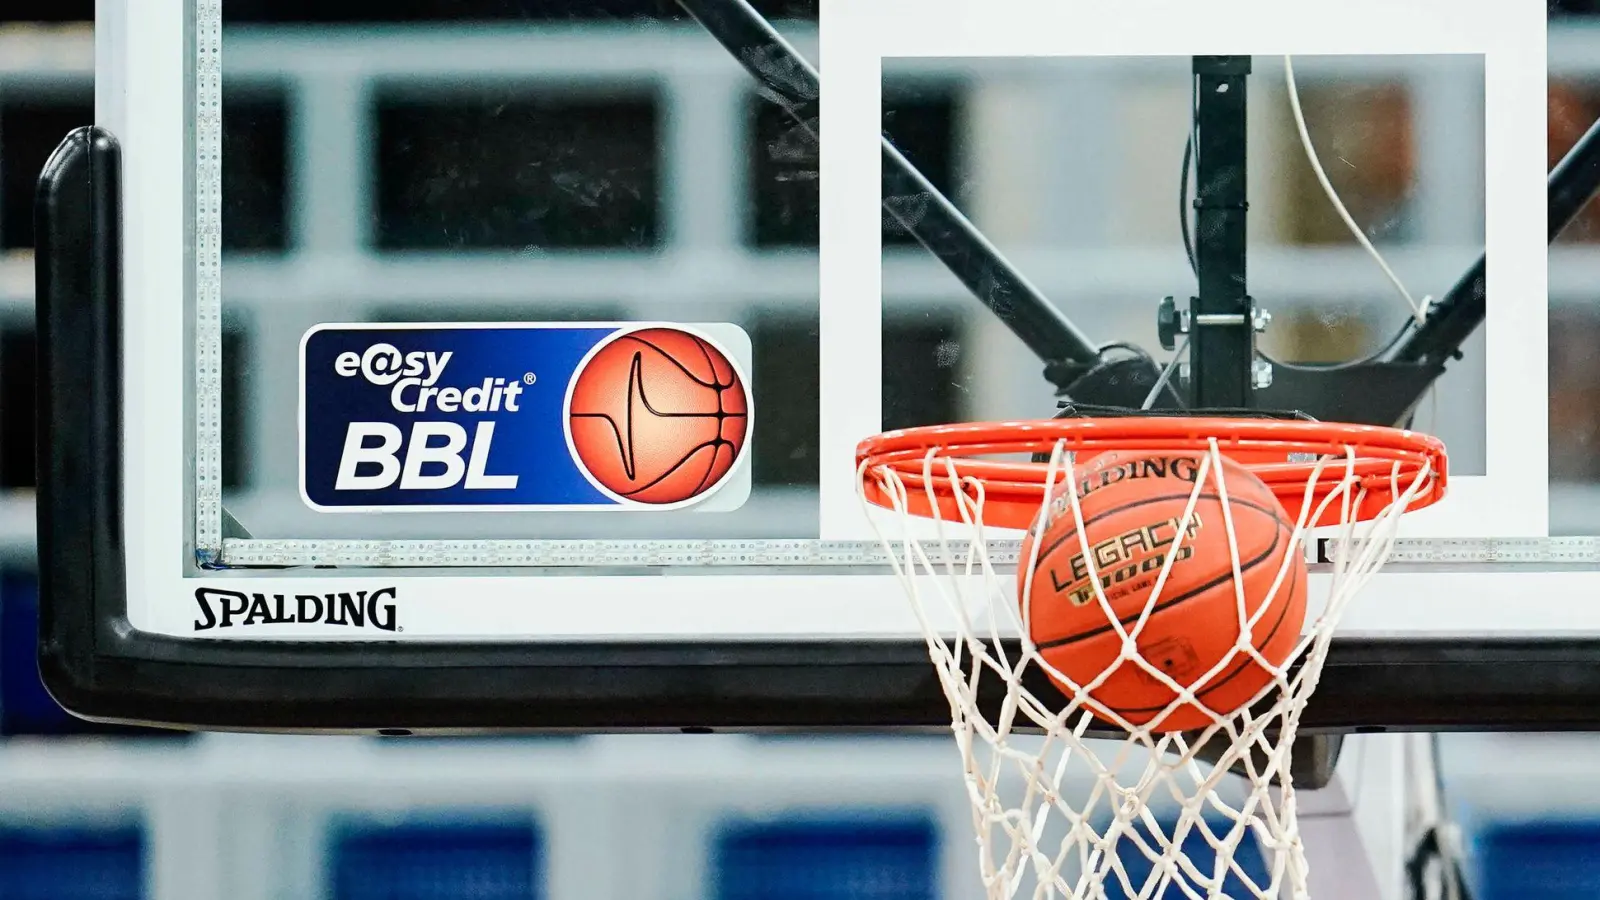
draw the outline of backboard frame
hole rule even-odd
[[[671,561],[622,549],[610,562],[628,573],[605,575],[608,595],[649,595],[658,613],[615,628],[616,605],[597,601],[594,581],[553,557],[435,559],[429,574],[406,570],[425,557],[386,561],[401,568],[249,570],[202,567],[207,524],[196,522],[198,484],[181,474],[199,452],[161,453],[178,433],[194,435],[194,390],[180,412],[140,378],[171,387],[195,375],[195,315],[175,322],[170,296],[196,297],[202,258],[180,236],[195,226],[196,210],[164,199],[194,194],[197,130],[190,126],[195,0],[140,0],[140,16],[127,15],[132,0],[101,0],[96,41],[107,72],[98,130],[75,132],[53,159],[41,195],[40,281],[41,391],[41,668],[55,697],[79,715],[104,720],[221,729],[320,731],[948,728],[948,709],[895,579],[847,527],[834,542],[685,542]],[[1600,620],[1563,621],[1558,609],[1530,610],[1525,632],[1479,638],[1509,590],[1529,578],[1548,596],[1576,596],[1593,583],[1585,574],[1524,565],[1434,567],[1402,563],[1391,590],[1438,606],[1453,633],[1387,634],[1382,618],[1357,622],[1337,643],[1305,724],[1314,729],[1593,727],[1600,724],[1600,672],[1592,641]],[[225,639],[187,637],[199,589],[276,593],[379,590],[397,583],[435,603],[495,595],[483,614],[496,620],[537,582],[543,611],[518,631],[458,617],[445,629],[415,626],[405,635],[268,627]],[[814,574],[850,578],[848,591],[818,592]],[[177,472],[185,500],[178,504],[157,471]],[[162,535],[192,535],[180,553]],[[839,212],[824,194],[824,219]],[[351,545],[349,563],[371,548]],[[824,295],[824,316],[841,309]],[[839,265],[825,244],[823,266]],[[824,479],[845,473],[841,460]],[[722,564],[703,563],[712,549]]]

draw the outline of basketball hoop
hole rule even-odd
[[[1310,421],[1161,415],[944,425],[887,432],[858,445],[859,494],[915,610],[952,713],[980,849],[987,898],[1215,897],[1243,889],[1258,898],[1306,897],[1307,869],[1298,829],[1289,758],[1302,711],[1317,684],[1336,625],[1349,602],[1390,555],[1401,514],[1439,501],[1447,484],[1446,454],[1438,439],[1405,430]],[[1173,680],[1171,660],[1157,658],[1141,640],[1197,592],[1164,598],[1182,558],[1219,575],[1201,586],[1214,608],[1238,612],[1201,625],[1229,631],[1226,655],[1188,684]],[[1186,497],[1170,493],[1142,503],[1167,504],[1168,543],[1126,569],[1147,573],[1134,589],[1109,585],[1129,535],[1154,533],[1142,524],[1112,536],[1096,534],[1107,486],[1143,473],[1170,477],[1181,461]],[[1096,641],[1107,637],[1114,659],[1087,674],[1072,670],[1092,654],[1038,639],[1041,621],[1062,615],[1101,615]],[[1333,538],[1330,572],[1319,577],[1309,605],[1293,588],[1304,583],[1305,547],[1313,527]],[[1272,650],[1260,637],[1262,616],[1292,599],[1304,624]],[[1220,703],[1214,689],[1248,666],[1262,684],[1252,695]],[[1171,694],[1162,708],[1134,713],[1111,696],[1116,688]],[[1270,878],[1253,881],[1234,857],[1251,840],[1258,845]],[[1270,531],[1275,555],[1240,558],[1248,527]],[[1015,531],[1025,531],[1015,575],[1002,570]],[[1255,511],[1277,499],[1269,526],[1245,516],[1251,496]],[[1065,566],[1061,546],[1081,549]],[[1215,861],[1189,855],[1208,845]],[[994,459],[1023,453],[1031,463]],[[1076,576],[1075,594],[1061,593]]]

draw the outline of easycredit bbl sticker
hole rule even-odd
[[[750,493],[749,448],[752,425],[749,337],[735,325],[622,324],[322,325],[306,333],[301,344],[300,472],[303,500],[314,508],[329,512],[516,509],[728,510],[741,506]]]

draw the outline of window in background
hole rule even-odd
[[[250,438],[250,412],[252,408],[253,381],[255,370],[251,364],[251,333],[247,326],[238,322],[224,323],[222,338],[221,399],[221,446],[222,486],[224,490],[247,488],[251,485],[254,460],[253,448]]]
[[[1552,293],[1549,326],[1549,413],[1550,445],[1549,474],[1552,482],[1589,483],[1600,481],[1600,352],[1600,317],[1595,311],[1600,300],[1600,284],[1582,294],[1562,296]],[[1548,164],[1554,167],[1600,116],[1600,82],[1551,82],[1548,97]],[[1600,199],[1587,204],[1557,238],[1550,265],[1552,283],[1573,281],[1560,269],[1581,249],[1572,245],[1600,243]]]
[[[1600,15],[1600,0],[1548,0],[1547,9],[1552,18],[1562,18],[1574,16],[1591,16]]]
[[[651,249],[660,241],[660,110],[648,87],[593,88],[584,93],[562,93],[521,85],[420,93],[381,88],[376,105],[376,243],[383,250],[438,250]]]
[[[819,392],[820,347],[818,321],[815,315],[763,314],[743,324],[751,337],[753,356],[754,429],[750,446],[753,484],[763,486],[810,486],[818,484]]]
[[[223,248],[225,252],[282,252],[290,245],[287,230],[287,160],[288,112],[284,96],[280,90],[261,90],[245,86],[226,90],[222,118],[222,214]]]
[[[1374,244],[1407,242],[1412,218],[1407,213],[1417,163],[1411,98],[1405,86],[1392,84],[1320,86],[1303,84],[1300,88],[1303,109],[1313,143],[1330,180],[1354,220],[1361,224]],[[1288,172],[1289,209],[1296,214],[1285,224],[1288,243],[1307,245],[1354,243],[1354,238],[1326,197],[1316,176],[1301,154]]]
[[[819,234],[819,197],[818,148],[811,134],[778,105],[753,95],[747,122],[747,145],[749,197],[745,240],[757,248],[816,248]],[[960,109],[955,89],[946,83],[892,86],[884,91],[884,127],[894,143],[936,188],[959,204],[958,186]],[[885,215],[883,239],[886,246],[916,242],[897,222]]]
[[[95,0],[9,0],[0,17],[0,23],[11,21],[27,23],[43,23],[92,22],[94,16]]]
[[[748,200],[745,230],[747,243],[758,248],[814,248],[818,245],[819,225],[818,149],[816,140],[779,105],[752,94],[747,121]],[[808,126],[816,128],[816,118],[812,116]]]
[[[23,320],[2,320],[0,324],[0,490],[33,488],[36,484],[35,441],[36,342],[32,322]]]
[[[45,162],[70,130],[93,123],[92,86],[85,85],[30,94],[19,88],[9,88],[0,95],[0,251],[32,249],[34,239],[33,222],[36,184]]]
[[[888,430],[924,425],[941,424],[964,420],[961,354],[961,333],[957,322],[947,316],[894,314],[884,318],[882,340],[883,379],[882,388],[883,429]]]
[[[950,84],[891,84],[884,85],[882,105],[882,128],[893,144],[929,181],[936,189],[959,207],[963,204],[958,182],[960,166],[958,149],[961,113],[957,92]],[[915,238],[896,220],[885,213],[882,240],[885,246],[916,244]]]
[[[1393,337],[1395,331],[1379,332],[1369,316],[1371,306],[1353,297],[1347,304],[1320,304],[1314,308],[1286,304],[1274,309],[1272,325],[1258,340],[1258,348],[1271,358],[1290,363],[1340,363],[1362,358],[1379,349],[1379,343]],[[1393,302],[1393,294],[1381,297],[1383,303]]]
[[[610,303],[573,303],[569,305],[484,304],[464,305],[458,302],[440,301],[374,307],[366,317],[367,321],[378,323],[437,323],[612,322],[626,319],[623,305]]]
[[[1548,164],[1553,168],[1600,117],[1600,83],[1557,82],[1550,84],[1548,106]],[[1557,238],[1559,243],[1600,243],[1600,197],[1589,202]]]
[[[624,22],[661,19],[684,20],[688,16],[671,0],[411,0],[405,3],[375,3],[368,0],[231,0],[223,6],[226,20],[231,23],[495,21],[595,20]],[[753,0],[752,6],[770,18],[816,19],[818,0]]]
[[[1550,441],[1549,476],[1553,482],[1600,482],[1600,351],[1600,317],[1592,310],[1596,300],[1600,300],[1600,286],[1595,295],[1582,304],[1561,304],[1551,306],[1549,327],[1549,419]]]

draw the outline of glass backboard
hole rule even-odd
[[[1451,448],[1450,496],[1409,518],[1393,561],[1349,612],[1307,722],[1313,728],[1557,726],[1589,721],[1600,614],[1582,600],[1597,582],[1588,425],[1595,170],[1593,31],[1507,4],[1360,0],[1313,28],[1266,0],[1075,9],[1040,0],[824,3],[813,18],[727,0],[686,0],[661,16],[603,21],[523,20],[452,26],[276,26],[234,20],[211,0],[106,0],[96,23],[97,127],[63,144],[47,174],[41,277],[49,460],[41,502],[48,681],[66,705],[91,716],[219,727],[465,729],[565,727],[947,727],[918,628],[857,493],[856,444],[885,429],[942,422],[1053,417],[1061,400],[1116,403],[1150,371],[1165,373],[1178,403],[1222,372],[1173,334],[1216,268],[1217,228],[1240,228],[1241,286],[1264,318],[1243,372],[1252,405],[1432,432]],[[1195,208],[1224,159],[1243,180],[1248,209]],[[1221,83],[1236,85],[1236,131],[1216,120]],[[1131,382],[1084,377],[1131,360]]]

